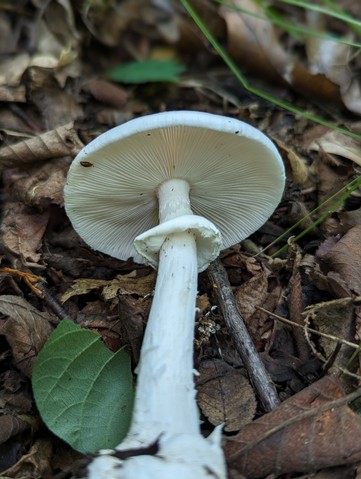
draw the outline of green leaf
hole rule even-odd
[[[161,60],[150,59],[146,60],[129,62],[119,67],[113,69],[108,72],[108,77],[113,80],[119,82],[137,84],[152,82],[175,82],[179,81],[179,74],[185,70],[184,66],[173,60]]]
[[[38,356],[33,370],[32,383],[35,400],[42,419],[50,430],[77,450],[83,453],[91,453],[103,448],[113,448],[123,439],[129,427],[133,402],[133,383],[129,356],[123,349],[113,353],[106,348],[97,334],[81,328],[69,320],[63,320],[51,335]]]

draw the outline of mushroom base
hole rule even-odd
[[[141,455],[122,460],[111,455],[112,450],[105,452],[94,460],[89,467],[89,479],[187,479],[226,479],[226,467],[222,449],[220,445],[221,439],[221,428],[216,428],[212,435],[206,439],[201,436],[187,435],[176,435],[159,441],[159,452],[155,455]]]

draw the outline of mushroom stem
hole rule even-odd
[[[182,179],[171,179],[162,183],[158,189],[157,193],[159,205],[159,220],[160,224],[177,217],[185,215],[191,215],[193,214],[190,203],[189,194],[190,187],[188,182]]]
[[[138,377],[134,409],[130,431],[120,447],[124,449],[148,445],[158,440],[161,435],[188,434],[200,434],[198,412],[195,397],[193,361],[194,320],[197,289],[197,250],[195,236],[191,231],[168,234],[159,251],[159,262],[156,286],[142,347],[140,361],[137,369]],[[161,184],[157,192],[159,204],[159,219],[161,224],[180,216],[192,215],[189,198],[189,183],[181,179],[171,179]]]
[[[197,259],[195,238],[191,232],[172,234],[164,242],[161,248],[158,273],[155,292],[143,342],[140,362],[137,369],[138,373],[136,396],[131,429],[121,448],[132,448],[152,444],[163,434],[169,435],[186,433],[191,434],[199,434],[199,421],[195,398],[193,375],[193,347],[195,304],[197,288]]]

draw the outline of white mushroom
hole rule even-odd
[[[66,211],[76,231],[93,248],[120,259],[132,257],[138,262],[147,262],[158,270],[155,292],[137,369],[138,379],[132,423],[127,437],[116,449],[120,451],[138,449],[138,454],[125,460],[114,456],[111,451],[104,451],[90,466],[90,477],[96,479],[172,478],[181,479],[225,478],[226,474],[219,429],[206,439],[201,435],[193,379],[193,334],[198,272],[204,270],[218,256],[220,249],[236,244],[258,229],[272,213],[281,199],[285,178],[283,163],[273,143],[257,129],[238,120],[206,113],[187,111],[175,111],[155,114],[132,120],[101,135],[82,150],[71,165],[65,190]],[[152,455],[145,449],[153,444],[157,451]]]

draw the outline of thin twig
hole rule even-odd
[[[276,408],[280,403],[275,386],[258,354],[241,316],[237,308],[232,290],[229,281],[227,273],[219,259],[210,264],[208,270],[208,274],[216,295],[221,310],[225,321],[235,342],[237,350],[248,372],[251,381],[258,394],[261,403],[265,411],[268,412]]]
[[[256,306],[256,310],[257,309],[263,312],[280,321],[295,327],[305,329],[309,332],[316,335],[323,337],[341,344],[344,344],[354,349],[359,349],[359,345],[335,336],[333,335],[327,334],[309,327],[306,325],[301,325],[281,316],[271,312],[264,308]]]

